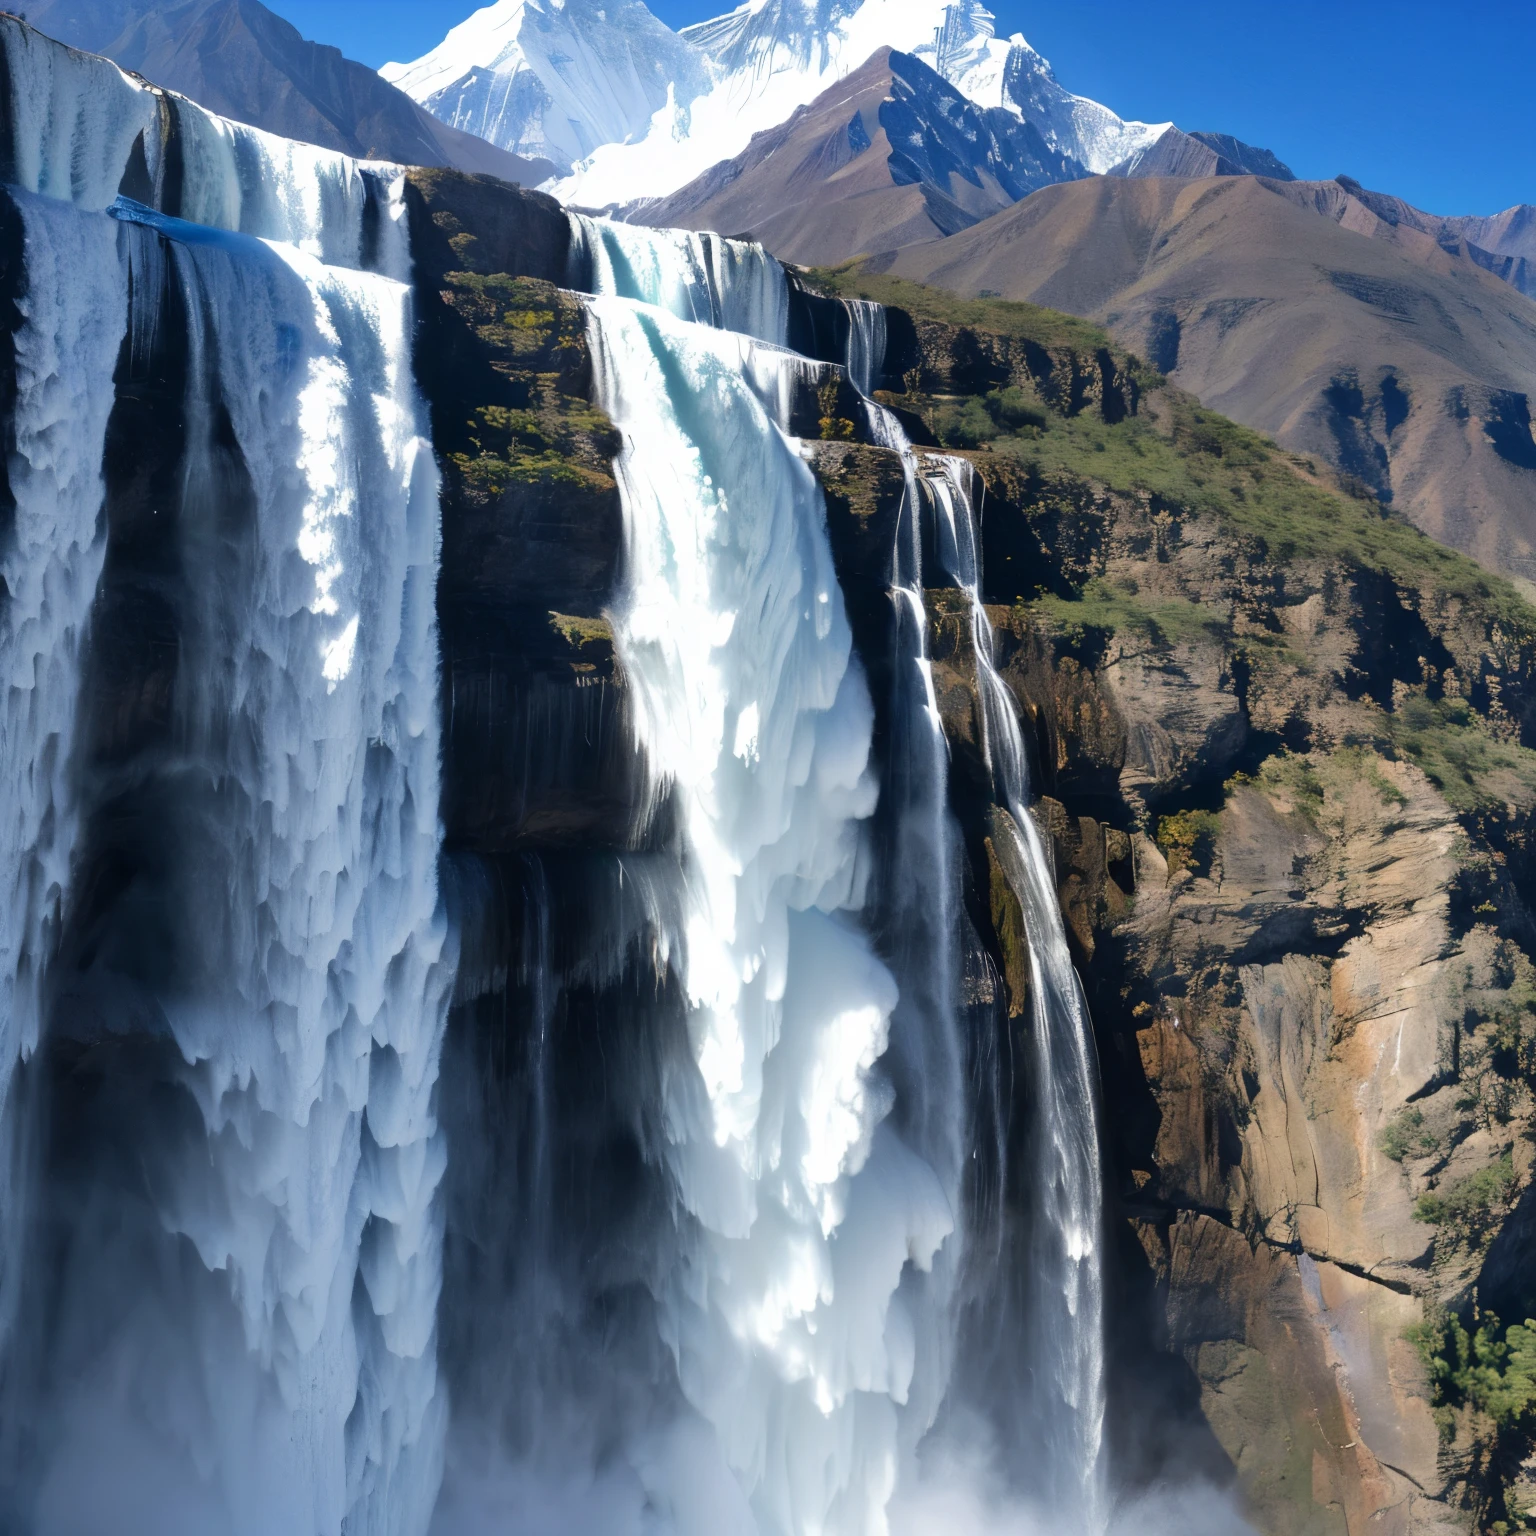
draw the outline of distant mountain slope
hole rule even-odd
[[[307,41],[293,26],[254,0],[39,0],[26,11],[32,25],[68,44],[112,57],[118,64],[219,113],[275,133],[355,155],[430,166],[451,166],[535,185],[551,173],[549,164],[523,159],[444,124],[362,64],[346,59],[337,49]]]
[[[1345,175],[1330,183],[1318,183],[1310,199],[1312,206],[1357,232],[1401,241],[1422,235],[1444,249],[1461,254],[1531,297],[1536,297],[1536,205],[1518,205],[1490,217],[1430,215],[1391,195],[1370,191]]]
[[[971,296],[985,294],[1029,300],[1101,320],[1206,404],[1365,481],[1436,538],[1520,577],[1536,580],[1536,443],[1530,420],[1536,389],[1536,306],[1459,251],[1406,224],[1388,225],[1337,183],[1286,183],[1249,177],[1183,180],[1102,177],[1047,188],[960,234],[878,259],[871,265]]]
[[[723,230],[756,237],[785,259],[808,264],[835,263],[855,254],[935,239],[968,227],[1039,187],[1085,174],[1079,165],[1049,150],[1038,131],[1005,110],[978,108],[918,58],[886,48],[773,130],[754,136],[747,150],[634,216],[643,223]]]
[[[1291,170],[1270,151],[1245,144],[1229,135],[1200,132],[1188,133],[1171,126],[1153,143],[1140,149],[1107,172],[1111,175],[1129,177],[1201,177],[1252,174],[1287,181],[1296,179]]]
[[[976,0],[750,0],[730,13],[673,34],[636,0],[598,7],[594,0],[497,0],[451,31],[440,46],[413,64],[387,64],[382,72],[429,109],[512,150],[565,157],[556,194],[582,206],[605,207],[665,196],[746,149],[754,134],[772,130],[885,47],[919,56],[977,106],[1005,109],[1040,133],[1049,152],[1103,171],[1156,140],[1167,126],[1125,122],[1107,108],[1066,91],[1023,37],[997,38],[991,13]]]

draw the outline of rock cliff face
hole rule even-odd
[[[961,303],[884,279],[891,309],[882,384],[919,442],[967,455],[985,480],[984,589],[1003,673],[1032,732],[1063,911],[1096,1019],[1106,1101],[1115,1247],[1113,1431],[1118,1465],[1134,1480],[1198,1471],[1236,1481],[1264,1533],[1430,1533],[1514,1528],[1525,1484],[1533,1389],[1522,1322],[1535,1308],[1530,1180],[1536,1041],[1530,826],[1536,799],[1536,615],[1506,585],[1176,392],[1089,327],[1024,305]],[[503,1060],[499,1094],[527,1090],[505,1028],[507,997],[527,987],[534,875],[577,936],[582,902],[639,899],[578,889],[584,851],[626,849],[643,871],[641,777],[604,611],[622,574],[612,428],[588,403],[591,370],[578,303],[566,292],[566,221],[553,202],[485,180],[432,171],[413,178],[420,368],[444,473],[442,586],[448,859],[468,938],[451,1049]],[[966,912],[990,961],[969,989],[995,1001],[1003,1032],[1022,1028],[1028,976],[1019,913],[996,861],[982,776],[975,654],[960,592],[938,589],[927,597],[935,689],[952,750],[951,801],[966,849]],[[903,479],[894,453],[832,435],[811,445],[855,637],[878,699],[887,658],[885,581]],[[603,1052],[631,1050],[609,1015],[654,1005],[658,975],[639,945],[619,956],[561,955],[555,1106]],[[553,1155],[603,1169],[619,1203],[574,1219],[572,1282],[579,1293],[640,1306],[641,1278],[612,1265],[596,1276],[575,1262],[599,1230],[635,1221],[648,1196],[635,1145],[589,1145],[575,1122]],[[795,344],[829,361],[841,355],[848,320],[825,273],[796,287]],[[474,1347],[453,1335],[454,1301],[503,1260],[489,1239],[449,1251],[445,1355],[472,1396]],[[649,847],[670,836],[664,816],[649,822]],[[842,392],[831,423],[856,415]]]

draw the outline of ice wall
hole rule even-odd
[[[433,1099],[454,954],[438,892],[437,476],[410,365],[409,257],[398,173],[229,124],[0,17],[12,196],[22,224],[25,271],[10,482],[17,506],[0,640],[7,677],[0,745],[10,765],[0,860],[8,900],[0,924],[0,1082],[50,1035],[118,1061],[103,1127],[65,1127],[81,1150],[17,1173],[8,1203],[63,1244],[8,1226],[0,1282],[8,1306],[51,1288],[49,1331],[30,1325],[14,1359],[0,1361],[8,1461],[2,1514],[40,1532],[423,1533],[439,1487],[445,1405],[434,1358],[442,1228],[436,1195],[446,1156]],[[55,997],[43,982],[64,919],[81,818],[128,812],[74,804],[81,649],[103,561],[102,461],[131,292],[136,348],[168,325],[185,325],[178,473],[157,492],[177,530],[169,579],[178,629],[170,750],[142,760],[124,806],[154,795],[164,821],[132,902],[97,907],[88,952],[132,950],[138,911],[154,911],[171,962],[137,967],[135,985]],[[101,1200],[89,1164],[93,1134],[143,1163],[129,1203]],[[82,1201],[78,1210],[36,1209],[37,1179]]]
[[[38,1048],[47,974],[57,947],[78,827],[78,807],[70,774],[80,685],[81,655],[104,554],[101,462],[117,356],[126,325],[127,296],[116,228],[54,200],[21,195],[16,198],[26,278],[15,339],[16,405],[5,472],[15,511],[0,559],[0,665],[5,685],[0,707],[0,892],[0,1115],[5,1115],[15,1066]],[[0,1341],[13,1312],[27,1192],[12,1160],[20,1154],[13,1107],[0,1134]]]

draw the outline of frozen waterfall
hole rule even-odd
[[[50,1030],[68,1052],[113,1063],[105,1077],[38,1077],[11,1096],[8,1143],[29,1153],[11,1172],[1,1283],[7,1315],[37,1304],[28,1262],[54,1250],[56,1213],[74,1202],[96,1217],[66,1231],[50,1332],[18,1325],[4,1363],[4,1519],[37,1531],[421,1533],[437,1495],[445,1407],[433,1348],[442,1238],[435,1194],[446,1156],[432,1105],[453,957],[438,890],[437,477],[410,366],[411,300],[398,174],[223,122],[2,18],[10,159],[25,260],[11,485],[18,506],[0,645],[10,682],[3,741],[13,771],[0,851],[8,890],[0,1088]],[[110,542],[101,507],[109,421],[136,398],[116,378],[181,379],[161,430],[180,446],[165,478],[115,494],[154,497],[138,540],[163,551],[176,656],[163,741],[124,774],[76,738],[85,632]],[[64,997],[46,988],[74,858],[95,870],[71,958],[82,980]],[[155,855],[129,893],[102,882],[114,845],[152,814]],[[80,1143],[68,1162],[40,1158],[45,1096],[65,1094]],[[100,1203],[121,1166],[143,1168],[145,1196]],[[168,111],[180,122],[172,168],[159,125]]]
[[[6,598],[0,613],[0,657],[6,685],[0,723],[6,793],[0,840],[0,1107],[7,1104],[16,1063],[37,1050],[47,968],[57,947],[77,829],[77,810],[70,776],[82,647],[104,555],[101,464],[115,366],[127,319],[126,284],[114,225],[63,204],[22,194],[16,199],[28,279],[15,338],[16,407],[8,477],[15,522],[0,565]],[[24,1155],[12,1115],[0,1134],[0,1345],[17,1299],[15,1265],[28,1195],[12,1160]]]

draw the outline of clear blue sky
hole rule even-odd
[[[1021,30],[1052,63],[1064,86],[1103,102],[1125,117],[1176,121],[1181,127],[1229,132],[1275,151],[1302,177],[1325,178],[1344,172],[1436,213],[1491,213],[1517,202],[1536,202],[1536,0],[1465,0],[1458,4],[1410,0],[1262,0],[1184,0],[1172,5],[1149,0],[1054,0],[1049,4],[996,0],[999,32]],[[371,65],[419,56],[476,7],[472,0],[265,0],[307,34]],[[651,9],[677,27],[730,8],[729,0],[652,0]]]

